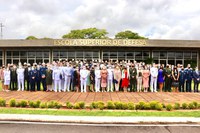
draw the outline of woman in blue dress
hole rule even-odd
[[[158,78],[159,88],[160,92],[162,92],[164,81],[164,75],[163,66],[161,65],[159,70],[158,71]]]

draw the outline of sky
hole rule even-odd
[[[142,36],[148,37],[150,39],[165,39],[188,40],[200,40],[200,0],[0,0],[0,23],[3,23],[3,39],[23,39],[31,35],[41,38],[45,37],[61,39],[64,34],[68,33],[72,30],[94,27],[101,29],[105,29],[109,32],[108,36],[114,39],[114,35],[121,31],[130,30],[137,33]]]

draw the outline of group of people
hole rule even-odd
[[[26,90],[29,91],[37,91],[44,90],[42,91],[67,92],[71,91],[82,92],[106,92],[121,91],[128,92],[126,91],[135,92],[155,92],[159,91],[161,92],[165,91],[172,92],[170,91],[179,92],[192,92],[192,81],[194,81],[194,92],[198,92],[198,88],[200,79],[200,73],[197,67],[193,70],[190,66],[190,64],[185,68],[179,64],[176,66],[167,64],[166,67],[162,64],[146,64],[142,62],[138,63],[136,62],[130,62],[123,61],[119,62],[105,61],[88,61],[69,61],[65,60],[63,61],[55,61],[51,63],[42,63],[36,64],[35,62],[32,66],[28,63],[21,64],[20,62],[18,65],[14,64],[9,64],[6,66],[3,65],[0,69],[0,79],[2,83],[2,90],[5,91],[15,90],[22,91]]]

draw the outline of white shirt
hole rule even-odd
[[[82,79],[86,79],[88,75],[88,70],[84,69],[81,69],[80,72],[80,78]]]
[[[24,73],[25,69],[23,68],[18,68],[17,71],[17,77],[18,79],[22,79],[23,81],[24,77]]]
[[[101,78],[101,71],[98,69],[96,69],[95,72],[95,78],[97,79]]]
[[[107,69],[108,73],[108,80],[113,80],[113,69]]]
[[[152,67],[150,70],[150,73],[152,77],[157,77],[158,75],[158,69],[156,67]]]
[[[62,74],[62,73],[61,69],[57,68],[53,70],[52,79],[55,80],[61,80],[60,77]]]
[[[10,80],[10,73],[11,75],[10,71],[11,70],[4,70],[4,80]]]

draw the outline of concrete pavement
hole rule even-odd
[[[0,114],[0,121],[16,121],[35,122],[41,122],[60,123],[79,123],[84,124],[88,123],[93,124],[200,124],[200,118],[188,117],[115,117],[95,116],[63,116],[43,115],[36,115],[18,114]]]

